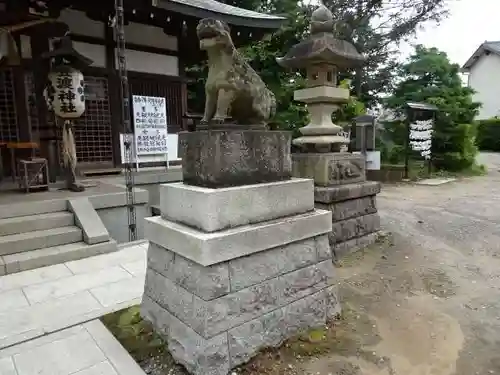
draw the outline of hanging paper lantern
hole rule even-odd
[[[46,99],[48,107],[53,109],[54,113],[58,116],[64,119],[72,119],[80,117],[85,112],[84,79],[83,74],[77,69],[67,66],[62,66],[57,69],[49,73],[48,77],[49,81],[46,93]]]

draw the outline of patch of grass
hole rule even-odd
[[[346,302],[343,307],[342,315],[339,320],[332,320],[325,326],[318,327],[301,333],[285,341],[281,347],[264,349],[248,363],[235,370],[238,375],[303,375],[301,364],[322,356],[339,355],[347,358],[354,357],[360,357],[379,366],[384,361],[370,350],[364,349],[377,344],[380,340],[374,321],[363,312],[355,310]],[[100,319],[148,375],[188,375],[185,369],[175,364],[162,338],[155,333],[150,323],[141,318],[139,306],[135,306],[105,316]],[[348,374],[357,374],[354,370]]]
[[[147,371],[148,374],[172,374],[169,370],[177,367],[167,349],[166,344],[159,334],[154,332],[153,328],[150,323],[142,319],[139,306],[134,306],[104,316],[100,319],[104,324],[134,359],[143,369],[153,367],[159,371]],[[186,374],[187,372],[182,371],[174,374]]]

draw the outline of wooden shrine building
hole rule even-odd
[[[36,154],[49,160],[49,168],[53,175],[59,168],[59,149],[57,145],[60,139],[53,114],[47,110],[43,95],[49,67],[39,58],[52,48],[52,41],[68,32],[77,51],[93,60],[93,64],[83,71],[85,82],[86,112],[76,123],[74,128],[79,166],[83,169],[105,169],[121,166],[119,137],[123,130],[120,118],[120,107],[119,82],[116,69],[116,47],[112,22],[114,15],[114,0],[0,0],[0,28],[11,28],[17,25],[27,25],[17,31],[12,32],[21,58],[20,64],[15,66],[0,65],[0,146],[14,142],[36,144]],[[195,29],[199,19],[208,17],[222,19],[231,26],[234,41],[237,45],[257,39],[281,26],[283,18],[242,9],[220,3],[214,0],[125,0],[125,17],[126,59],[131,95],[161,96],[167,99],[168,133],[175,133],[186,128],[187,94],[185,66],[201,61],[205,58],[199,50]],[[9,152],[2,148],[2,168],[4,177],[10,174]],[[28,25],[30,20],[56,19],[62,23],[48,22]]]

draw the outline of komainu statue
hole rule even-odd
[[[275,96],[267,87],[259,76],[238,52],[233,43],[228,25],[222,21],[211,19],[202,19],[197,26],[197,33],[200,43],[200,48],[208,53],[208,75],[205,88],[206,100],[202,123],[207,124],[213,123],[222,124],[229,117],[239,125],[258,126],[266,127],[269,119],[275,114],[276,106]]]

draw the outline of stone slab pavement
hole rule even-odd
[[[0,375],[146,375],[132,358],[99,320],[93,321],[69,328],[22,343],[0,351]]]
[[[147,242],[142,242],[125,247],[116,252],[4,276],[0,276],[0,350],[42,336],[87,322],[109,313],[140,303],[143,291],[146,264]],[[0,375],[9,374],[0,363]],[[40,374],[39,372],[24,372],[23,374]],[[99,372],[90,372],[84,375],[99,374]]]

